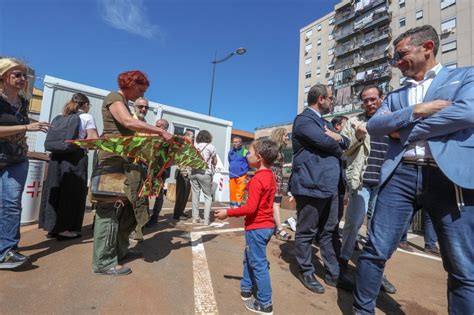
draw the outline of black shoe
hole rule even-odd
[[[147,228],[152,228],[157,226],[158,225],[158,221],[156,220],[157,221],[153,220],[153,221],[151,220],[149,221],[145,224],[146,229]]]
[[[384,275],[382,281],[381,286],[381,290],[382,290],[387,293],[391,294],[395,294],[397,290],[392,283],[389,282],[385,276]]]
[[[99,275],[119,276],[131,274],[132,270],[128,267],[123,266],[119,268],[115,267],[113,267],[105,271],[94,271],[94,274]]]
[[[354,287],[354,286],[353,282],[346,277],[345,276],[341,276],[336,280],[335,280],[326,274],[325,280],[324,280],[327,285],[349,291],[353,291]]]
[[[425,245],[424,252],[438,256],[440,256],[440,252],[438,247],[437,246],[431,247],[426,247]]]
[[[319,294],[323,294],[325,291],[324,287],[319,283],[314,274],[306,275],[301,274],[303,273],[298,273],[298,277],[305,287],[311,291]]]
[[[250,300],[252,296],[252,292],[242,291],[241,292],[241,299],[244,301]]]
[[[13,250],[9,250],[5,255],[5,256],[0,262],[0,269],[13,269],[18,267],[28,262],[29,258],[28,256],[23,256],[25,255],[20,254]]]
[[[261,303],[254,299],[249,299],[244,302],[245,307],[250,311],[255,313],[262,314],[273,314],[273,308],[272,304],[266,305],[268,306],[263,306]]]

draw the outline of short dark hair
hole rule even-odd
[[[414,46],[418,46],[425,42],[425,41],[430,40],[434,42],[434,49],[433,47],[434,56],[438,55],[437,54],[440,43],[438,34],[432,25],[425,25],[413,28],[412,28],[401,34],[394,40],[393,45],[394,47],[401,41],[407,38],[411,38],[409,43]]]
[[[335,126],[339,124],[343,124],[341,123],[345,120],[348,120],[349,118],[347,116],[340,115],[333,117],[333,119],[331,121],[332,125]]]
[[[320,96],[326,96],[327,94],[327,86],[323,84],[317,84],[313,86],[309,90],[307,98],[307,102],[309,106],[316,104]]]
[[[383,92],[381,88],[377,85],[369,85],[364,87],[363,88],[359,94],[359,99],[362,100],[362,94],[366,91],[373,88],[377,89],[379,98],[381,98],[383,96]]]
[[[212,136],[210,132],[206,130],[201,130],[196,137],[196,143],[211,143],[212,141]]]
[[[278,156],[279,150],[279,145],[274,141],[268,139],[264,139],[262,140],[256,140],[251,143],[251,146],[255,149],[255,153],[260,155],[267,164],[271,164],[275,161]]]
[[[232,139],[232,141],[236,139],[240,139],[242,141],[243,140],[242,137],[238,136],[233,136]]]

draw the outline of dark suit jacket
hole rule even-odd
[[[296,117],[293,124],[292,138],[293,152],[293,161],[292,174],[290,180],[290,190],[293,195],[301,195],[320,198],[328,198],[336,195],[341,171],[339,158],[342,154],[343,150],[347,147],[348,139],[344,137],[342,143],[337,142],[325,134],[324,126],[330,126],[330,124],[322,118],[317,115],[313,110],[306,108],[303,112]]]

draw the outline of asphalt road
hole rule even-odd
[[[0,271],[0,314],[211,314],[248,314],[240,298],[239,283],[242,273],[242,261],[244,245],[243,219],[232,219],[225,223],[209,227],[194,226],[186,222],[176,223],[172,218],[170,204],[166,203],[158,227],[145,230],[145,242],[132,245],[144,253],[143,257],[126,262],[134,271],[130,275],[121,277],[95,276],[91,270],[92,247],[92,236],[91,225],[93,214],[87,212],[82,238],[69,241],[59,241],[46,239],[44,231],[38,230],[36,225],[22,227],[21,252],[31,256],[32,264],[16,271]],[[378,314],[447,314],[446,276],[439,257],[427,255],[415,249],[415,253],[397,251],[387,265],[386,275],[398,290],[395,295],[380,294],[377,303]],[[267,250],[270,266],[275,314],[351,314],[352,293],[326,286],[326,294],[318,295],[306,290],[295,276],[296,268],[293,253],[293,241],[283,242],[272,238]],[[317,247],[314,247],[317,272],[321,283],[324,272]],[[409,240],[417,249],[422,243],[422,237],[411,235]],[[283,210],[282,217],[286,218],[292,215],[293,211]]]

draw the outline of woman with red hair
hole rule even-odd
[[[98,160],[99,167],[104,168],[122,169],[127,178],[126,184],[124,188],[128,199],[125,203],[113,202],[97,202],[94,235],[93,270],[95,274],[117,276],[131,273],[131,268],[119,265],[119,261],[137,254],[128,250],[130,233],[134,230],[137,222],[134,212],[140,209],[146,209],[142,215],[148,216],[147,207],[143,207],[143,203],[146,203],[146,198],[138,198],[138,190],[144,178],[143,167],[139,164],[134,164],[132,159],[127,158],[103,151],[99,151]],[[103,137],[118,136],[130,136],[135,134],[136,132],[161,135],[166,141],[171,142],[173,136],[165,130],[133,118],[128,102],[143,96],[150,84],[146,75],[140,71],[130,71],[119,74],[118,79],[119,90],[108,94],[104,100],[102,107],[103,127]]]

